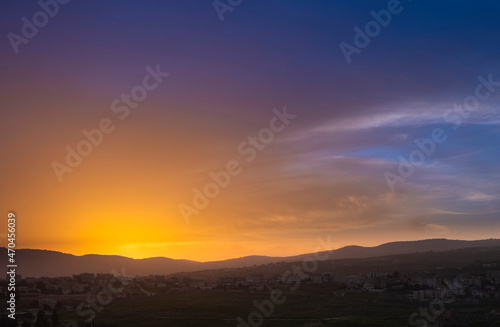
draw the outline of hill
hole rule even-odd
[[[94,273],[106,273],[119,272],[128,275],[166,275],[179,272],[189,272],[201,270],[235,268],[281,262],[289,262],[300,261],[312,254],[307,254],[285,257],[251,256],[219,261],[201,262],[160,257],[141,259],[134,259],[122,256],[108,255],[98,255],[92,254],[80,256],[53,251],[30,249],[16,249],[17,272],[24,277],[47,277],[68,276],[85,272]],[[500,247],[500,240],[496,239],[470,241],[439,239],[402,242],[392,242],[373,247],[349,246],[323,253],[329,252],[329,259],[347,259],[366,258],[434,251],[439,252],[458,249]],[[7,248],[0,248],[0,255],[3,261],[7,263]],[[5,276],[7,266],[2,264],[0,273]]]

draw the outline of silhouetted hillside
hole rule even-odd
[[[206,262],[173,259],[161,257],[142,259],[134,259],[121,256],[105,255],[91,255],[77,256],[54,251],[25,249],[16,249],[17,272],[24,277],[42,277],[68,276],[85,272],[94,273],[108,273],[117,272],[129,275],[148,275],[153,274],[164,275],[179,272],[188,272],[202,270],[244,267],[285,261],[286,262],[300,261],[312,254],[285,257],[250,256],[220,261]],[[336,250],[329,251],[329,259],[365,258],[433,251],[438,252],[463,248],[496,247],[500,246],[500,240],[495,239],[474,241],[468,241],[437,239],[429,240],[387,243],[374,247],[349,246]],[[7,252],[6,248],[0,248],[0,252],[3,262],[7,262]],[[2,265],[1,275],[5,276],[6,265]]]
[[[428,239],[430,240],[408,241],[403,241],[386,243],[375,247],[347,246],[334,251],[330,251],[329,258],[332,259],[357,258],[366,258],[402,254],[421,252],[434,251],[438,252],[464,248],[495,247],[500,246],[500,239],[494,239],[470,241],[441,239]],[[303,260],[308,254],[290,257],[287,257],[287,261],[292,258],[294,261]]]

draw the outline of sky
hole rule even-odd
[[[348,245],[374,246],[385,242],[434,238],[473,239],[497,238],[500,233],[500,61],[498,1],[362,1],[259,0],[227,1],[177,0],[30,1],[4,0],[0,5],[0,136],[1,152],[0,207],[5,217],[12,210],[17,216],[17,247],[53,250],[75,254],[115,254],[137,258],[160,256],[205,261],[253,255],[283,256],[314,252],[319,238],[328,239],[332,249]],[[0,227],[0,244],[6,244],[7,225]]]

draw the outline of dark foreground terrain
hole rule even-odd
[[[429,303],[405,300],[403,293],[399,296],[393,294],[373,293],[357,291],[336,294],[335,288],[316,284],[309,284],[301,287],[299,292],[288,292],[283,295],[287,298],[284,303],[268,309],[274,311],[259,324],[258,313],[252,316],[256,319],[252,325],[247,321],[249,314],[258,309],[253,304],[254,300],[260,303],[271,298],[268,292],[251,293],[234,291],[193,291],[188,293],[163,295],[133,299],[122,299],[115,301],[105,308],[95,320],[97,326],[137,327],[142,326],[238,326],[236,317],[241,317],[251,326],[345,326],[410,326],[409,318],[413,314],[429,308]],[[447,304],[442,314],[435,317],[436,326],[496,326],[500,326],[500,317],[487,314],[499,309],[498,301],[484,301],[479,305],[457,300],[453,303]],[[414,318],[415,326],[422,325],[425,316],[419,316],[419,320]]]
[[[391,326],[489,327],[500,326],[500,248],[494,247],[408,254],[373,258],[314,261],[285,262],[240,268],[211,270],[167,275],[136,276],[87,273],[64,277],[19,278],[17,282],[16,321],[7,318],[6,300],[8,284],[6,280],[0,281],[2,314],[0,326],[45,327],[108,327],[205,326],[209,327],[238,326],[304,327],[323,326]]]

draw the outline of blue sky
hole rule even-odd
[[[370,11],[386,10],[389,1],[243,1],[220,20],[211,1],[70,1],[15,54],[7,36],[10,32],[21,35],[22,17],[31,18],[40,8],[36,1],[6,0],[0,6],[0,28],[5,38],[0,42],[2,81],[0,90],[2,147],[9,156],[1,164],[3,185],[16,185],[2,192],[2,207],[14,207],[29,217],[33,227],[27,234],[25,246],[61,249],[80,254],[91,249],[89,244],[107,236],[79,237],[79,223],[64,223],[64,227],[77,241],[61,238],[57,229],[45,236],[36,235],[36,230],[75,215],[75,221],[92,221],[91,213],[104,212],[111,222],[120,221],[122,212],[149,212],[144,219],[152,226],[176,231],[154,236],[155,242],[206,243],[207,253],[220,251],[222,257],[250,254],[299,253],[321,233],[331,233],[339,246],[349,244],[373,245],[391,240],[441,237],[469,239],[495,237],[500,230],[500,149],[500,87],[495,86],[493,92],[454,129],[454,123],[444,115],[470,96],[474,96],[480,77],[500,82],[499,1],[401,1],[402,10],[348,64],[339,46],[343,41],[354,45],[355,26],[362,28],[373,19]],[[222,193],[186,227],[178,208],[179,203],[190,203],[193,188],[204,186],[211,171],[223,168],[227,161],[238,156],[236,145],[268,124],[273,108],[285,107],[298,116]],[[142,80],[146,66],[158,65],[171,74],[87,159],[59,184],[50,163],[64,160],[66,145],[75,145],[81,138],[81,129],[93,127],[101,118],[110,116],[110,103]],[[448,136],[413,174],[389,188],[384,172],[398,173],[400,157],[407,159],[417,147],[414,140],[430,138],[437,127]],[[150,254],[195,258],[200,249],[195,246],[159,247],[157,252]],[[136,256],[123,251],[118,240],[101,251]],[[217,241],[235,249],[230,252]]]

